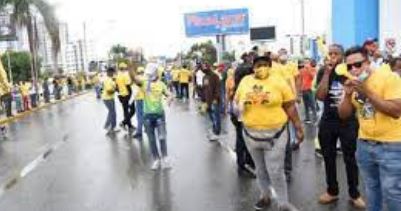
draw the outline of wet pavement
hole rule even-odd
[[[186,104],[176,101],[167,111],[168,148],[174,169],[154,172],[149,167],[151,163],[149,147],[146,137],[142,142],[127,137],[123,131],[113,137],[106,136],[102,128],[106,113],[105,107],[101,101],[97,101],[93,94],[88,94],[47,108],[9,125],[8,139],[0,141],[0,184],[4,188],[0,192],[0,210],[15,211],[26,210],[41,211],[113,211],[241,211],[254,210],[253,205],[259,194],[255,179],[238,177],[236,169],[235,158],[233,154],[234,132],[229,120],[225,120],[225,134],[221,142],[209,142],[206,138],[205,118],[197,113],[193,102]],[[336,204],[325,206],[317,205],[317,196],[325,190],[323,161],[315,156],[313,143],[315,128],[308,128],[306,140],[299,151],[294,152],[293,160],[294,168],[292,181],[289,186],[290,200],[301,210],[353,210],[348,203],[348,199],[344,167],[339,154],[338,161],[338,173],[340,188],[340,200]],[[121,119],[121,108],[117,102],[118,115]]]

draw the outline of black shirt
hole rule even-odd
[[[343,85],[346,79],[344,76],[339,75],[333,70],[330,75],[329,78],[328,93],[326,97],[323,102],[324,104],[324,108],[323,113],[321,119],[322,121],[337,122],[341,121],[339,117],[338,111],[338,107],[342,99],[343,93],[343,89],[344,91]],[[324,67],[318,71],[318,72],[316,80],[316,85],[319,86],[324,74]],[[355,121],[356,123],[356,119],[355,115],[353,115],[347,120],[345,120],[346,122],[351,121]]]
[[[246,63],[243,63],[238,66],[235,72],[234,78],[235,88],[234,86],[234,91],[236,91],[241,81],[244,77],[253,73],[253,70],[251,65]]]

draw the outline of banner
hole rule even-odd
[[[212,36],[218,35],[241,34],[247,34],[249,31],[249,18],[248,9],[233,9],[231,10],[220,10],[204,12],[190,13],[184,15],[186,37]]]

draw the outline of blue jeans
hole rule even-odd
[[[99,85],[95,85],[95,88],[96,98],[99,99],[101,98],[101,86]]]
[[[383,202],[387,207],[389,211],[397,211],[401,210],[401,143],[377,143],[369,141],[359,140],[357,144],[357,149],[356,156],[361,174],[364,181],[366,191],[367,203],[367,211],[379,211],[383,210],[382,206]]]
[[[104,102],[108,110],[108,114],[106,119],[105,128],[106,129],[114,129],[116,126],[116,116],[115,103],[114,99],[110,100],[104,100]]]
[[[143,100],[136,100],[136,109],[137,125],[137,132],[136,132],[138,135],[142,135],[143,125],[144,118],[143,109]]]
[[[212,123],[213,127],[213,133],[216,135],[220,135],[221,129],[221,123],[220,108],[218,104],[212,104],[208,110],[208,113]]]
[[[158,150],[156,140],[156,131],[158,137],[161,153],[163,157],[167,157],[166,131],[165,114],[145,114],[144,119],[145,130],[147,134],[150,145],[152,155],[155,160],[161,158],[161,157]]]

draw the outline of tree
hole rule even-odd
[[[21,81],[29,81],[30,79],[30,75],[29,71],[31,68],[31,57],[29,52],[22,51],[20,52],[9,52],[10,63],[13,81],[15,83]],[[9,73],[8,58],[6,57],[8,57],[6,53],[3,53],[1,57],[1,62],[2,62],[7,74]],[[35,68],[39,68],[40,64],[37,64],[39,66]]]
[[[36,82],[38,77],[38,60],[36,52],[38,47],[38,43],[36,25],[36,18],[32,15],[37,12],[43,19],[43,20],[52,42],[52,55],[54,66],[53,65],[54,72],[59,73],[58,64],[57,59],[60,48],[59,27],[59,23],[57,18],[55,14],[54,8],[45,0],[0,0],[0,9],[4,9],[9,6],[12,6],[13,10],[12,14],[14,19],[19,27],[26,27],[28,35],[29,45],[31,56],[31,76],[34,82],[37,91],[37,86]]]
[[[210,64],[213,64],[217,62],[217,51],[215,47],[212,42],[212,41],[209,40],[209,41],[201,43],[197,43],[191,46],[190,50],[188,52],[185,56],[185,59],[188,60],[192,60],[201,59],[206,62]]]
[[[230,62],[230,63],[235,61],[235,51],[231,51],[233,52],[224,52],[223,51],[222,60],[226,62]]]
[[[115,45],[113,45],[110,50],[109,53],[110,56],[114,62],[118,62],[119,59],[125,58],[127,57],[128,49],[128,48],[119,44]]]

